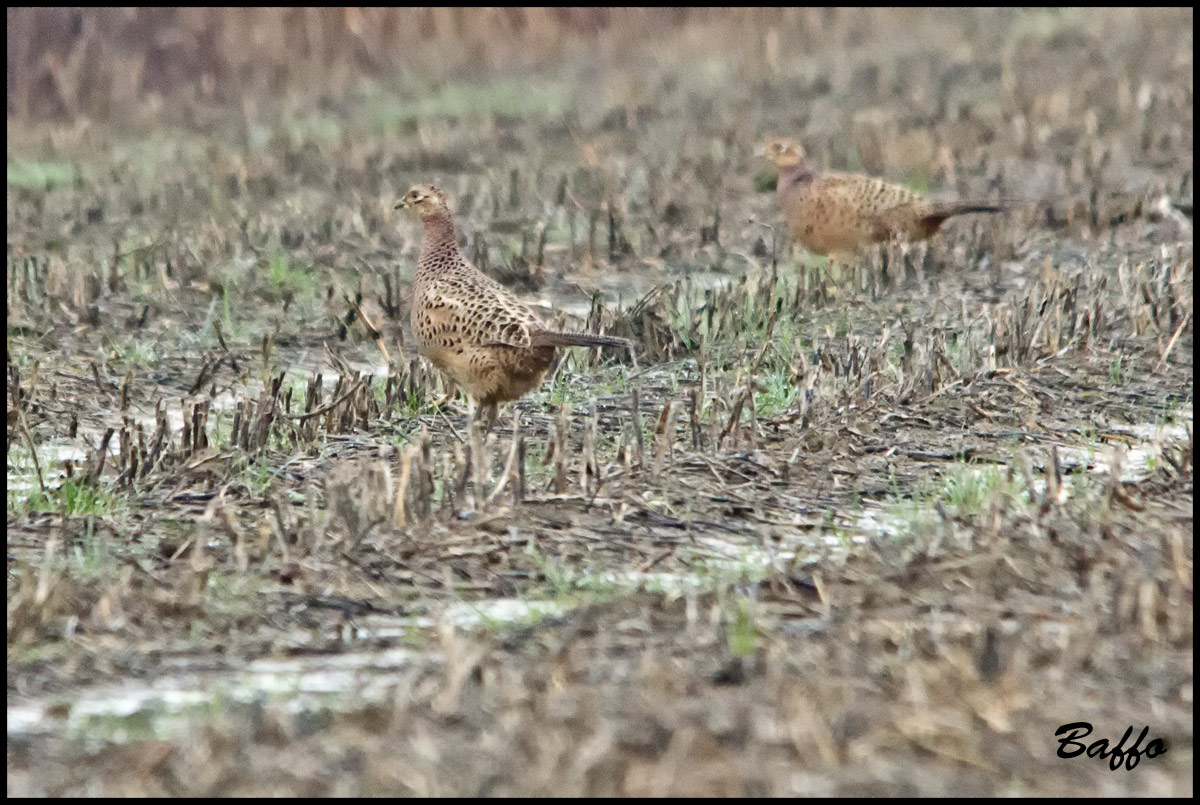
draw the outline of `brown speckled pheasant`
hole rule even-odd
[[[408,208],[421,218],[424,230],[416,271],[410,321],[419,352],[467,392],[477,405],[476,416],[486,416],[486,429],[491,430],[499,403],[518,399],[541,382],[555,355],[557,346],[630,346],[626,339],[549,330],[533,312],[507,289],[475,268],[459,249],[450,210],[441,189],[425,184],[412,187],[397,206]]]
[[[789,237],[812,252],[823,255],[848,255],[865,246],[895,237],[908,240],[920,240],[932,236],[950,216],[973,212],[998,213],[1004,208],[991,204],[929,201],[910,189],[870,176],[829,171],[818,172],[808,161],[801,145],[789,139],[767,139],[765,154],[778,168],[777,196],[786,221]]]

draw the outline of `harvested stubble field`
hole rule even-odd
[[[367,55],[314,76],[280,68],[288,49],[244,49],[215,66],[168,53],[232,40],[167,34],[128,65],[102,17],[82,17],[77,44],[39,62],[13,46],[27,19],[9,11],[8,162],[8,794],[479,794],[1192,795],[1193,485],[1192,11],[863,11],[574,17],[495,29],[496,52],[459,17],[429,16],[427,29],[347,16],[341,38]],[[563,326],[630,337],[635,352],[570,350],[538,391],[505,410],[485,441],[412,346],[406,315],[420,227],[392,207],[410,185],[431,180],[446,188],[471,259]],[[831,264],[784,248],[769,165],[753,152],[767,134],[799,136],[820,166],[882,175],[936,196],[1027,201],[1008,215],[954,219],[936,239]],[[1100,759],[1057,757],[1056,728],[1083,720],[1111,742],[1146,725],[1169,751],[1116,772]],[[486,71],[418,53],[384,79],[362,66],[404,31],[449,48],[457,31]]]

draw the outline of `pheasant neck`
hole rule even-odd
[[[424,266],[437,266],[440,262],[437,258],[453,255],[458,249],[455,231],[452,218],[448,212],[437,213],[422,218],[423,230],[423,237],[420,258],[418,262],[418,272]]]
[[[784,167],[780,169],[777,182],[777,190],[781,190],[787,187],[805,184],[812,181],[817,174],[806,160],[801,160],[795,164]]]

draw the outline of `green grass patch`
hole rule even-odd
[[[1126,379],[1126,375],[1123,365],[1123,355],[1118,355],[1113,358],[1109,365],[1108,378],[1110,384],[1116,386],[1124,385]]]
[[[318,113],[299,117],[290,124],[290,132],[301,141],[313,139],[324,140],[335,140],[341,136],[343,128],[340,120],[330,115]]]
[[[932,185],[932,174],[927,170],[918,168],[914,168],[901,174],[899,182],[916,192],[924,194],[929,192]]]
[[[114,511],[114,497],[108,490],[74,479],[67,479],[57,489],[37,490],[31,493],[26,500],[25,507],[28,511],[63,513],[70,515],[108,515]]]
[[[316,285],[312,273],[308,268],[291,261],[284,252],[276,252],[268,261],[268,275],[270,284],[278,291],[284,294],[291,294],[297,296],[312,296],[315,292]]]
[[[415,90],[416,97],[401,98],[381,97],[373,100],[369,114],[376,127],[387,129],[402,124],[438,118],[476,118],[490,114],[498,114],[513,117],[549,119],[561,116],[568,108],[573,96],[570,88],[564,81],[504,78],[483,83],[449,82],[435,88]]]
[[[76,181],[77,175],[75,167],[68,163],[45,161],[14,159],[9,160],[7,164],[7,187],[14,188],[35,189],[48,191],[58,187],[71,185]]]
[[[921,487],[907,495],[901,493],[893,476],[892,492],[882,504],[881,526],[892,532],[897,539],[908,538],[932,530],[942,518],[937,509],[939,504],[960,518],[972,518],[981,515],[994,495],[1008,495],[1013,505],[1024,505],[1025,497],[1024,483],[1019,474],[1010,475],[1008,466],[1000,464],[959,462],[953,465],[936,480],[929,479]]]
[[[768,169],[756,173],[754,177],[754,187],[756,192],[761,193],[767,193],[776,191],[778,179],[777,173]]]
[[[989,496],[996,490],[1010,491],[1005,468],[995,464],[977,465],[963,464],[956,465],[953,471],[944,476],[937,498],[943,503],[954,507],[961,516],[968,516],[980,513]]]
[[[727,636],[730,650],[734,657],[750,657],[754,655],[757,649],[759,641],[758,631],[754,623],[750,610],[751,603],[746,598],[738,598],[733,620],[728,629]]]
[[[534,586],[524,597],[536,599],[543,597],[548,598],[565,609],[584,603],[611,598],[625,590],[630,589],[629,585],[621,585],[609,575],[582,571],[566,563],[560,562],[535,550],[528,554],[544,580],[543,584]]]

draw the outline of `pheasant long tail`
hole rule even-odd
[[[1004,205],[979,203],[959,202],[948,202],[943,204],[935,205],[934,210],[931,216],[943,219],[960,214],[973,213],[997,213],[1006,211],[1009,207]]]
[[[571,333],[547,330],[539,330],[531,335],[531,346],[597,346],[630,347],[628,339],[579,333]]]
[[[932,211],[919,217],[916,232],[921,237],[928,237],[935,233],[948,218],[962,214],[971,213],[998,213],[1006,211],[1010,208],[1004,205],[961,202],[946,202],[933,205]]]

